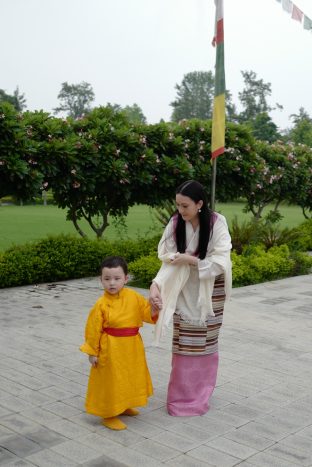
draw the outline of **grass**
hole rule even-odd
[[[0,208],[0,250],[2,251],[15,244],[18,245],[31,241],[37,240],[49,235],[54,235],[62,233],[78,235],[71,221],[66,221],[66,211],[60,209],[52,205],[29,205],[25,206],[7,205],[2,205]],[[113,225],[113,221],[111,218],[111,224],[104,233],[104,238],[115,239],[123,237],[135,238],[139,236],[149,236],[162,231],[162,227],[158,221],[154,218],[153,209],[142,205],[131,207],[129,213],[126,219],[126,227]],[[216,206],[216,210],[222,213],[227,219],[230,225],[236,214],[240,222],[251,216],[243,213],[244,203],[235,202],[237,203],[219,204]],[[291,228],[303,222],[304,218],[300,208],[296,206],[282,206],[280,210],[284,217],[281,224]],[[85,221],[81,221],[80,226],[91,238],[95,238],[95,235]]]

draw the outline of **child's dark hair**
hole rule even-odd
[[[208,243],[212,233],[213,223],[213,214],[208,206],[206,194],[203,186],[199,182],[192,180],[188,180],[179,186],[176,190],[176,194],[180,194],[188,197],[196,203],[202,200],[203,204],[198,214],[199,216],[199,241],[196,253],[200,259],[204,259],[206,255]],[[186,249],[186,233],[185,222],[178,211],[173,215],[177,215],[177,223],[175,231],[175,236],[177,247],[177,252],[184,253]]]
[[[101,273],[105,267],[108,268],[115,268],[120,267],[122,268],[125,275],[129,274],[128,273],[128,267],[127,263],[123,257],[119,256],[110,256],[105,258],[102,262],[100,269]]]

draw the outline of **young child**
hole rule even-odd
[[[151,306],[145,298],[134,290],[124,287],[128,280],[128,271],[127,264],[123,258],[118,256],[106,257],[101,266],[101,281],[105,291],[103,296],[99,298],[90,312],[85,329],[85,342],[79,349],[89,355],[91,368],[85,406],[88,413],[103,417],[103,424],[113,430],[122,430],[128,427],[116,416],[121,415],[135,416],[140,413],[134,407],[147,405],[147,398],[153,394],[152,383],[145,357],[145,353],[142,339],[138,331],[144,321],[153,324],[157,321],[157,311],[152,311]]]

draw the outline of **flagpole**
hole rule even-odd
[[[211,190],[211,203],[210,208],[213,212],[215,209],[215,197],[216,179],[216,163],[217,161],[215,157],[212,162],[212,171]]]
[[[223,0],[214,0],[216,9],[215,22],[215,32],[212,44],[216,49],[215,82],[215,86],[213,108],[212,116],[211,139],[211,163],[212,167],[211,190],[211,210],[215,209],[216,176],[216,160],[218,156],[224,153],[225,147],[225,83],[224,60],[224,47],[223,8]]]

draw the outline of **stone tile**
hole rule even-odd
[[[245,445],[255,449],[256,450],[261,451],[276,443],[273,439],[269,439],[261,436],[259,436],[252,432],[242,429],[238,429],[225,433],[224,437]]]
[[[236,403],[232,403],[234,404],[228,405],[222,409],[222,413],[223,412],[237,416],[248,421],[256,420],[255,419],[260,416],[263,416],[263,412],[254,408],[249,407],[243,404]]]
[[[308,452],[299,448],[299,446],[295,447],[291,446],[286,446],[288,445],[282,443],[278,443],[273,446],[267,449],[266,452],[274,456],[290,462],[296,463],[300,465],[307,466],[312,466],[312,460],[311,445],[310,447],[310,451]]]
[[[27,457],[27,459],[35,465],[39,467],[76,467],[81,464],[76,462],[71,459],[66,458],[59,454],[55,452],[48,449],[46,449],[34,454]]]
[[[12,412],[17,412],[17,413],[32,407],[34,406],[30,403],[18,397],[12,396],[10,396],[5,399],[1,401],[0,402],[1,406],[6,408]]]
[[[87,446],[77,442],[73,440],[70,440],[63,443],[55,445],[56,446],[51,447],[51,450],[77,463],[83,464],[83,463],[91,460],[96,458],[100,456],[101,452],[98,451]]]
[[[29,433],[25,433],[24,436],[28,439],[32,440],[38,444],[43,448],[48,448],[50,447],[66,441],[69,439],[65,437],[56,432],[46,428],[42,427],[39,431]]]
[[[58,416],[49,411],[44,408],[40,407],[34,407],[23,412],[22,411],[20,415],[43,425],[48,425],[52,422],[55,422],[61,420],[61,417]]]
[[[196,459],[192,457],[187,454],[186,456],[185,454],[177,457],[176,458],[166,462],[165,465],[168,465],[172,467],[215,467],[215,465],[211,464],[206,461],[202,462],[198,459]]]
[[[73,407],[62,402],[56,402],[52,404],[48,404],[44,406],[44,409],[47,410],[52,413],[58,415],[63,418],[69,418],[79,414],[83,411],[79,410],[74,407]]]
[[[278,441],[290,434],[288,430],[275,424],[264,424],[256,422],[251,422],[246,425],[244,425],[241,429],[255,435],[273,440]]]
[[[2,465],[6,464],[11,460],[17,457],[13,454],[13,453],[1,446],[0,447],[0,465]]]
[[[134,450],[126,447],[120,449],[109,453],[109,457],[116,461],[126,465],[126,466],[145,467],[160,467],[164,465],[161,462]]]
[[[257,450],[252,448],[245,445],[229,439],[225,437],[218,437],[204,444],[208,447],[219,450],[228,454],[234,457],[244,460],[258,452]]]
[[[15,459],[18,459],[14,461],[14,460],[7,462],[4,463],[5,467],[33,467],[34,465],[34,464],[18,458]],[[0,461],[0,466],[1,464],[1,459]]]
[[[138,434],[128,429],[120,431],[121,432],[111,430],[101,425],[97,428],[96,432],[98,435],[103,437],[104,439],[113,441],[123,446],[128,447],[133,445],[146,439],[145,437]]]
[[[221,467],[231,467],[238,464],[241,459],[232,456],[223,452],[214,449],[204,445],[203,445],[191,450],[187,454],[201,461],[207,461],[215,466]]]
[[[171,432],[163,432],[158,435],[153,437],[152,440],[179,451],[185,453],[201,444],[201,442],[196,440],[184,437]]]
[[[298,430],[296,434],[300,436],[306,437],[310,439],[312,439],[312,425],[311,425],[307,427],[306,427],[302,430]]]
[[[270,467],[298,467],[303,465],[299,463],[289,462],[287,460],[276,457],[271,455],[267,452],[261,452],[249,458],[248,461],[250,464],[255,465],[259,467],[269,466]]]
[[[40,425],[23,416],[20,414],[15,414],[8,417],[4,418],[1,419],[0,423],[5,427],[13,431],[21,434],[32,431],[37,431],[40,427]]]
[[[146,437],[150,438],[155,436],[156,435],[164,432],[164,430],[159,427],[143,422],[136,418],[138,417],[130,417],[122,416],[121,419],[128,427],[128,429],[145,437]]]
[[[27,456],[33,453],[40,451],[41,449],[40,445],[22,436],[15,434],[1,439],[1,446],[9,451],[22,458]]]
[[[49,423],[49,428],[54,431],[61,434],[66,437],[72,439],[78,438],[81,436],[90,434],[90,430],[66,420],[63,420],[55,422]]]
[[[210,440],[211,439],[216,437],[215,433],[204,430],[201,430],[201,429],[186,423],[180,423],[178,422],[168,428],[167,430],[171,432],[175,433],[183,437],[185,437],[189,438],[193,440],[200,441],[204,443]]]
[[[89,447],[101,453],[107,454],[111,451],[113,450],[120,449],[121,445],[120,443],[114,441],[109,439],[106,437],[96,433],[92,433],[88,435],[79,437],[75,439],[76,442]]]
[[[168,460],[177,457],[182,453],[180,451],[170,448],[158,443],[148,439],[136,444],[131,448],[145,455],[155,459],[159,461],[164,462]]]
[[[71,398],[73,397],[73,393],[59,388],[54,386],[51,386],[51,387],[41,390],[40,392],[45,395],[49,397],[55,401],[62,401],[68,399],[66,398]]]
[[[100,457],[86,463],[84,463],[83,467],[126,467],[126,464],[116,461],[104,455]]]
[[[73,397],[65,399],[64,402],[64,404],[71,406],[81,411],[84,411],[85,409],[85,398],[83,398],[79,396],[73,396]]]

